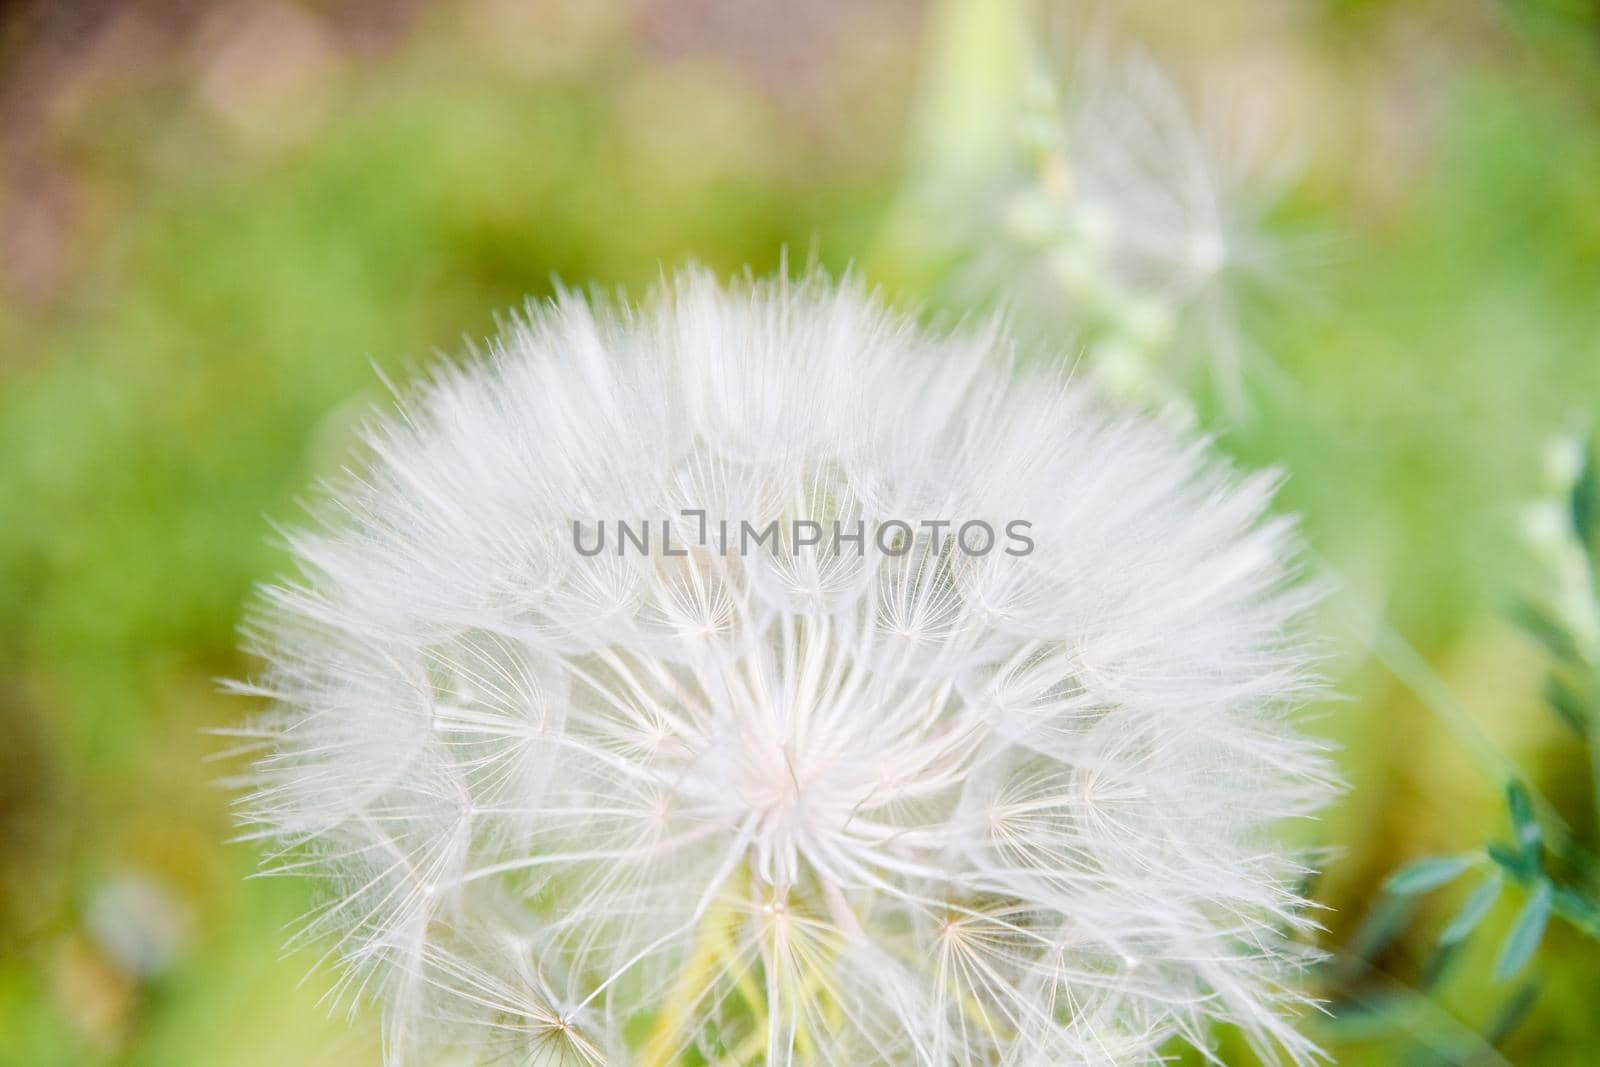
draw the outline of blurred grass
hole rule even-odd
[[[5,823],[5,947],[0,966],[0,1063],[38,1065],[104,1059],[135,1064],[370,1061],[370,1039],[330,1042],[309,995],[291,989],[310,961],[275,962],[284,927],[304,906],[305,887],[241,881],[255,864],[251,849],[219,845],[230,832],[199,730],[235,721],[241,709],[215,696],[211,678],[247,672],[234,652],[234,627],[251,585],[281,566],[265,517],[293,518],[304,486],[339,463],[352,419],[382,395],[374,365],[412,366],[493,329],[492,316],[562,279],[643,286],[663,267],[692,254],[721,269],[772,270],[784,249],[859,244],[845,237],[887,192],[883,172],[799,154],[773,109],[737,99],[716,70],[650,71],[622,85],[457,76],[460,62],[423,48],[351,84],[340,115],[305,143],[264,158],[217,147],[215,129],[186,114],[131,115],[135,130],[106,130],[80,166],[125,171],[117,220],[76,286],[44,314],[6,314],[0,442],[0,649],[9,679],[0,716],[17,741],[0,754],[0,779],[22,783]],[[76,932],[96,887],[123,869],[150,877],[198,922],[181,967],[136,989]],[[663,139],[654,128],[674,117],[699,143]],[[101,1019],[79,1002],[109,1000]]]
[[[290,136],[254,139],[162,90],[124,98],[112,89],[58,140],[89,198],[91,240],[75,273],[50,300],[0,303],[0,1065],[374,1063],[370,1019],[350,1030],[316,1006],[318,980],[296,987],[311,959],[278,960],[283,928],[307,900],[303,885],[245,880],[255,854],[234,845],[201,728],[232,723],[244,710],[215,695],[212,678],[244,674],[233,630],[250,587],[282,565],[265,517],[293,520],[305,484],[339,464],[353,420],[382,394],[374,365],[404,373],[493,329],[493,314],[549,289],[552,277],[637,289],[688,256],[724,271],[773,269],[784,247],[837,268],[866,255],[885,278],[926,281],[920,244],[890,220],[919,175],[901,173],[912,91],[899,66],[820,117],[752,90],[747,73],[701,58],[625,63],[605,47],[536,75],[489,61],[453,36],[429,32],[391,54],[347,64],[323,90],[321,118]],[[1365,656],[1373,611],[1414,641],[1486,730],[1561,800],[1583,808],[1582,759],[1568,754],[1537,700],[1540,659],[1502,614],[1527,576],[1514,513],[1536,491],[1541,444],[1574,415],[1600,411],[1600,118],[1592,54],[1551,31],[1547,13],[1529,37],[1507,25],[1495,47],[1560,51],[1551,69],[1479,55],[1434,65],[1423,163],[1377,195],[1351,159],[1322,155],[1288,212],[1337,239],[1307,271],[1310,297],[1259,310],[1252,325],[1279,370],[1252,419],[1224,433],[1224,444],[1248,463],[1285,467],[1284,506],[1302,512],[1312,543],[1351,583],[1329,614],[1348,623],[1336,665],[1347,700],[1324,717],[1353,788],[1316,837],[1339,851],[1319,890],[1335,947],[1351,936],[1387,873],[1414,855],[1474,846],[1499,816],[1499,795],[1407,690]],[[1600,1049],[1595,946],[1554,929],[1535,1011],[1503,1048],[1512,1063],[1575,1063]],[[86,921],[106,883],[130,872],[157,885],[189,928],[173,967],[144,978],[126,971],[95,940]],[[1431,1008],[1479,1026],[1505,995],[1487,982],[1493,943],[1514,909],[1504,901]],[[1427,933],[1457,901],[1446,895],[1380,963],[1401,982],[1416,980]],[[1329,1031],[1340,1063],[1401,1063],[1404,1041]],[[1312,21],[1304,33],[1377,34],[1369,12]],[[1336,83],[1348,43],[1322,54]]]

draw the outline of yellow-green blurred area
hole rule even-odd
[[[252,586],[285,566],[270,524],[296,521],[305,487],[343,462],[355,424],[386,387],[494,329],[495,316],[562,282],[638,291],[690,258],[728,273],[814,259],[834,271],[853,265],[898,301],[945,317],[968,313],[945,283],[975,229],[953,219],[1003,173],[1024,61],[1044,58],[1076,15],[1015,0],[547,0],[39,3],[0,8],[0,1065],[226,1066],[376,1064],[373,1018],[330,1016],[313,950],[282,956],[286,931],[314,891],[290,880],[248,880],[257,852],[234,843],[216,729],[253,710],[215,681],[251,673],[235,634]],[[1545,442],[1600,413],[1600,7],[1587,0],[1229,0],[1122,5],[1121,29],[1193,85],[1268,104],[1298,169],[1271,222],[1310,236],[1288,287],[1250,312],[1250,336],[1270,361],[1242,418],[1202,414],[1241,463],[1284,468],[1283,500],[1341,586],[1329,600],[1330,671],[1342,696],[1320,712],[1351,788],[1324,823],[1296,835],[1329,851],[1316,884],[1334,960],[1309,978],[1337,1010],[1306,1025],[1340,1063],[1578,1064],[1600,1059],[1600,946],[1557,918],[1529,968],[1508,983],[1492,979],[1493,959],[1521,901],[1510,889],[1444,976],[1428,982],[1430,948],[1467,886],[1421,897],[1403,932],[1368,960],[1353,948],[1389,873],[1420,855],[1465,850],[1506,834],[1501,785],[1472,730],[1527,772],[1580,838],[1596,830],[1587,753],[1542,702],[1543,653],[1509,619],[1509,608],[1539,580],[1517,516],[1541,490]],[[1378,657],[1387,635],[1400,634],[1423,662],[1399,676]],[[1224,1035],[1226,1062],[1254,1062]]]

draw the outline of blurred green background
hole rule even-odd
[[[385,395],[376,367],[403,376],[493,328],[495,315],[561,280],[639,291],[663,270],[692,258],[726,272],[812,257],[834,270],[852,264],[904,303],[951,316],[983,304],[953,281],[1011,164],[1023,65],[1061,38],[1059,12],[1045,3],[888,0],[504,0],[217,3],[11,4],[0,10],[0,1064],[190,1066],[375,1064],[372,1018],[330,1017],[310,955],[281,958],[278,945],[312,889],[285,881],[246,881],[256,856],[232,834],[213,728],[238,722],[248,702],[218,694],[215,679],[249,674],[234,632],[251,587],[283,566],[268,519],[294,520],[304,487],[341,463],[355,418]],[[1243,462],[1287,471],[1283,500],[1342,584],[1327,608],[1339,692],[1316,725],[1337,742],[1350,790],[1307,842],[1330,849],[1313,894],[1326,908],[1328,962],[1309,977],[1330,1012],[1307,1025],[1341,1063],[1571,1064],[1600,1061],[1600,948],[1559,919],[1524,973],[1497,983],[1491,965],[1521,898],[1509,891],[1447,969],[1431,948],[1467,886],[1420,897],[1406,922],[1373,939],[1386,876],[1417,856],[1471,849],[1506,830],[1496,758],[1514,760],[1584,840],[1596,833],[1587,754],[1542,703],[1545,654],[1509,620],[1509,608],[1541,580],[1518,517],[1543,488],[1546,442],[1600,411],[1600,7],[1589,0],[1224,0],[1206,5],[1124,4],[1120,28],[1191,85],[1265,102],[1300,163],[1268,222],[1300,235],[1293,287],[1248,308],[1249,334],[1272,364],[1243,417],[1227,418],[1197,389],[1202,419]],[[1224,1036],[1227,1062],[1252,1062]]]

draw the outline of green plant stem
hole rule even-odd
[[[1432,713],[1462,746],[1485,774],[1502,788],[1513,780],[1522,782],[1546,826],[1552,849],[1588,873],[1597,868],[1596,857],[1575,840],[1569,825],[1551,803],[1510,757],[1480,728],[1443,680],[1402,635],[1379,616],[1371,636],[1371,650],[1375,658]]]

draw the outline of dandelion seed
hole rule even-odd
[[[850,284],[784,279],[726,287],[688,272],[636,310],[599,310],[568,294],[508,328],[483,360],[445,369],[367,433],[368,461],[330,491],[320,526],[291,538],[301,577],[266,591],[252,641],[269,666],[252,691],[274,705],[247,734],[261,745],[242,813],[284,872],[317,874],[331,893],[303,930],[341,968],[340,992],[382,1004],[388,1062],[671,1063],[690,1051],[716,1063],[1153,1064],[1174,1038],[1203,1045],[1214,1022],[1236,1023],[1270,1056],[1303,1062],[1315,1051],[1295,1030],[1299,861],[1272,837],[1277,821],[1316,810],[1331,787],[1319,746],[1295,730],[1289,714],[1316,689],[1289,524],[1265,517],[1272,477],[1239,477],[1199,445],[1110,408],[1084,383],[1017,369],[997,329],[950,335],[923,332]],[[571,524],[618,518],[672,521],[683,554],[576,551]],[[905,519],[910,535],[842,543],[783,534],[754,549],[696,532],[799,519],[830,529]],[[969,552],[945,533],[979,519],[998,532],[1026,520],[1030,550]]]

